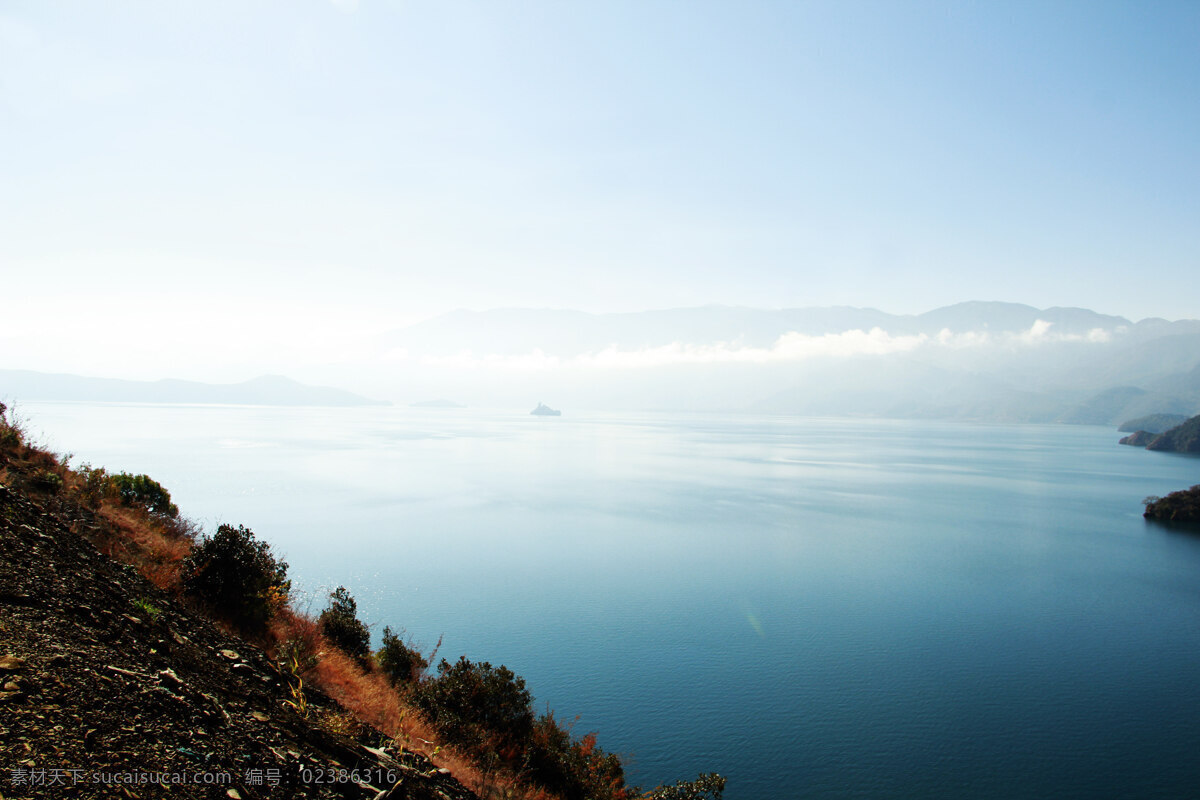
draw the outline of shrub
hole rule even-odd
[[[148,600],[143,598],[132,599],[132,604],[142,615],[147,617],[151,622],[155,622],[163,611]]]
[[[53,494],[58,493],[61,489],[63,485],[63,480],[61,476],[55,472],[48,470],[43,470],[36,473],[29,478],[29,485],[38,490]]]
[[[382,637],[382,647],[375,655],[376,664],[393,685],[403,685],[417,682],[430,664],[416,648],[405,642],[386,625]]]
[[[498,749],[519,752],[527,742],[533,730],[532,698],[523,679],[504,666],[494,667],[488,662],[473,663],[464,656],[454,665],[442,659],[436,677],[419,684],[413,695],[414,702],[447,739],[454,743],[476,750],[488,742]]]
[[[294,669],[299,673],[306,673],[318,665],[318,657],[326,643],[320,633],[320,627],[317,621],[309,615],[298,613],[290,607],[284,607],[272,620],[271,626],[274,640],[280,642],[276,651],[276,662],[284,672]]]
[[[103,467],[93,467],[87,463],[79,465],[76,473],[80,480],[79,497],[81,502],[88,507],[94,509],[98,508],[102,500],[109,496],[112,491],[112,484],[111,477]]]
[[[0,452],[7,452],[16,450],[21,445],[22,441],[19,431],[5,424],[0,423]]]
[[[575,742],[568,729],[555,720],[551,711],[536,719],[526,755],[529,777],[535,783],[566,800],[596,800],[626,797],[623,767],[617,755],[605,753],[596,743],[596,734],[590,734]]]
[[[8,410],[6,404],[0,403],[0,453],[12,454],[19,450],[24,440],[22,427],[15,418],[10,420],[7,414]]]
[[[281,669],[288,670],[294,670],[297,674],[306,672],[314,668],[317,664],[317,653],[302,639],[298,637],[285,639],[278,649],[277,661]]]
[[[165,534],[178,540],[186,540],[190,542],[195,542],[203,532],[200,524],[181,516],[162,517],[157,520],[159,527]]]
[[[368,627],[356,617],[356,602],[344,586],[340,586],[330,594],[330,605],[320,614],[319,621],[322,632],[331,644],[364,665],[370,654],[370,636]]]
[[[182,570],[184,591],[205,603],[236,626],[255,632],[259,631],[286,598],[291,585],[287,578],[287,563],[273,556],[268,543],[256,540],[252,531],[240,525],[235,527],[226,524],[220,526],[215,534],[200,541],[184,561]]]
[[[177,506],[171,502],[170,494],[163,486],[146,475],[133,475],[123,472],[108,478],[111,489],[119,498],[123,504],[130,506],[140,506],[151,512],[173,518],[178,516],[179,511]]]

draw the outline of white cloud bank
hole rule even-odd
[[[500,369],[516,371],[537,371],[563,368],[634,369],[656,368],[677,365],[776,364],[826,358],[845,358],[910,353],[922,348],[938,347],[959,350],[987,347],[1031,347],[1067,342],[1102,344],[1111,340],[1111,332],[1096,328],[1085,334],[1056,333],[1051,330],[1053,323],[1038,319],[1027,331],[996,333],[975,331],[957,333],[945,328],[933,337],[927,334],[893,335],[878,327],[866,331],[859,329],[813,336],[794,332],[784,333],[769,347],[750,347],[724,341],[707,346],[675,342],[661,346],[622,351],[615,345],[596,352],[567,357],[549,355],[540,349],[514,356],[490,354],[480,355],[465,351],[449,356],[417,356],[405,350],[392,352],[390,361],[415,361],[425,366],[456,369]]]

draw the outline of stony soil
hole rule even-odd
[[[297,711],[294,676],[279,670],[261,650],[222,631],[128,568],[102,555],[82,534],[96,535],[104,523],[87,510],[51,495],[0,487],[0,800],[22,798],[397,798],[471,800],[475,796],[419,755],[400,751],[374,730],[344,724],[335,703],[306,687],[307,714]],[[354,739],[342,732],[357,727]]]

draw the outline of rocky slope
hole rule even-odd
[[[0,771],[0,798],[401,798],[469,800],[475,796],[420,755],[407,752],[345,715],[328,698],[300,684],[294,676],[277,668],[260,649],[226,634],[126,567],[104,556],[84,537],[100,535],[106,521],[58,496],[0,487]]]

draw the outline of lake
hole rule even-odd
[[[1200,459],[1117,446],[1117,432],[1102,428],[686,414],[565,413],[561,418],[533,418],[526,410],[302,409],[26,403],[18,409],[50,446],[93,464],[150,474],[169,488],[184,514],[207,524],[244,523],[288,560],[299,593],[317,612],[331,587],[347,585],[377,640],[384,624],[403,629],[427,650],[443,637],[440,657],[501,662],[526,678],[538,706],[598,734],[602,747],[628,756],[628,777],[646,786],[716,770],[728,777],[727,799],[857,797],[1183,797],[1200,790],[1200,537],[1143,522],[1141,499],[1200,483]]]

